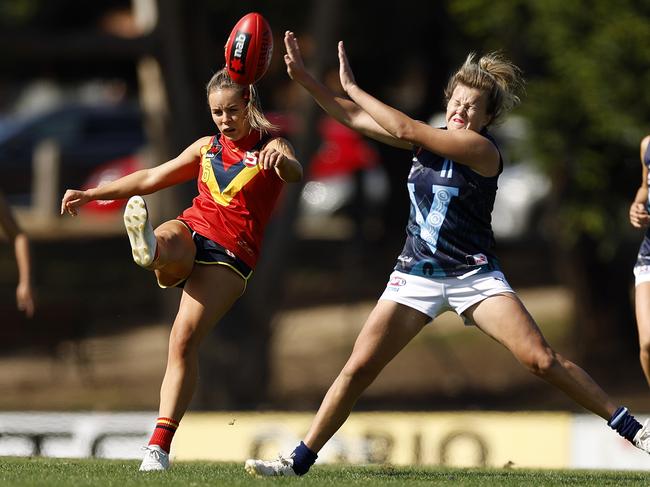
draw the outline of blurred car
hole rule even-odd
[[[65,188],[82,186],[96,168],[108,162],[136,154],[146,143],[146,139],[141,114],[136,104],[123,103],[114,105],[70,104],[19,120],[5,119],[0,124],[0,187],[13,205],[29,206],[32,202],[33,155],[35,150],[41,142],[50,139],[59,145],[61,158],[60,173],[58,192],[62,192]]]

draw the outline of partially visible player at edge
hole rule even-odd
[[[649,212],[650,206],[649,192],[648,188],[650,184],[650,134],[642,139],[640,146],[640,155],[642,171],[641,183],[629,211],[629,219],[633,227],[646,229],[644,237],[640,246],[634,269],[635,281],[635,307],[640,349],[640,361],[647,382],[650,386],[650,227],[650,216]]]
[[[287,476],[304,475],[314,463],[320,450],[346,420],[358,398],[380,372],[431,320],[444,311],[454,309],[464,320],[505,346],[531,372],[561,390],[580,405],[605,419],[612,428],[643,451],[650,451],[650,427],[641,425],[624,407],[618,407],[586,372],[553,350],[522,303],[507,282],[493,252],[494,240],[491,228],[491,214],[502,164],[500,151],[486,129],[517,103],[516,89],[522,82],[518,68],[497,54],[489,54],[478,59],[472,53],[450,79],[445,94],[447,100],[446,129],[435,128],[412,119],[368,94],[355,81],[343,45],[339,42],[340,82],[350,99],[337,96],[309,75],[304,68],[297,41],[292,32],[285,33],[285,59],[289,76],[309,92],[327,113],[348,126],[374,139],[408,151],[412,164],[407,184],[411,201],[406,242],[385,290],[358,336],[350,358],[328,391],[304,439],[288,458],[267,461],[251,459],[244,464],[250,474],[266,476]]]
[[[255,85],[238,85],[223,69],[214,75],[207,85],[207,96],[213,120],[221,134],[199,138],[175,158],[156,167],[139,171],[102,186],[84,191],[66,190],[60,209],[76,216],[78,208],[93,200],[130,198],[125,209],[124,218],[135,262],[146,269],[154,271],[161,287],[183,286],[179,309],[170,334],[167,366],[161,388],[159,416],[140,468],[141,471],[164,470],[169,467],[169,454],[172,438],[191,400],[197,380],[199,346],[205,336],[243,293],[257,261],[265,227],[278,199],[284,182],[296,182],[302,179],[302,168],[286,139],[270,137],[269,132],[274,126],[263,115]],[[198,193],[191,206],[178,217],[152,229],[142,195],[146,195],[197,177]]]
[[[5,234],[7,238],[13,246],[18,270],[18,284],[16,288],[16,301],[18,309],[24,312],[28,318],[33,317],[35,308],[32,281],[32,265],[29,244],[29,240],[25,232],[21,229],[13,215],[10,206],[2,192],[0,192],[0,227]]]

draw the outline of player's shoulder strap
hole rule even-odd
[[[254,149],[258,150],[263,148],[264,147],[272,140],[278,137],[268,133],[266,133],[261,135],[260,139],[256,145],[255,145]]]

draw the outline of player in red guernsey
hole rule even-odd
[[[183,286],[183,293],[170,336],[167,366],[161,389],[159,417],[139,470],[166,470],[169,466],[169,451],[173,435],[190,402],[197,380],[199,346],[203,338],[242,294],[258,258],[264,230],[278,198],[284,182],[296,182],[302,179],[302,169],[288,141],[268,135],[272,125],[263,115],[254,85],[235,84],[224,69],[214,75],[207,86],[208,101],[219,135],[202,137],[185,149],[179,156],[156,167],[139,171],[97,188],[85,190],[66,190],[60,210],[76,216],[79,207],[93,200],[130,198],[125,210],[124,218],[135,262],[146,269],[153,270],[161,287]],[[176,219],[165,222],[153,231],[142,196],[193,179],[197,178],[198,192],[191,206]]]

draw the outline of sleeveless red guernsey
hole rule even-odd
[[[283,181],[274,170],[262,170],[257,164],[257,154],[269,139],[255,131],[237,142],[231,141],[222,135],[212,137],[209,144],[201,148],[201,165],[197,181],[198,195],[194,198],[192,206],[184,211],[177,219],[186,223],[196,232],[214,241],[233,253],[253,269],[258,259],[266,225],[275,206],[283,185]]]

